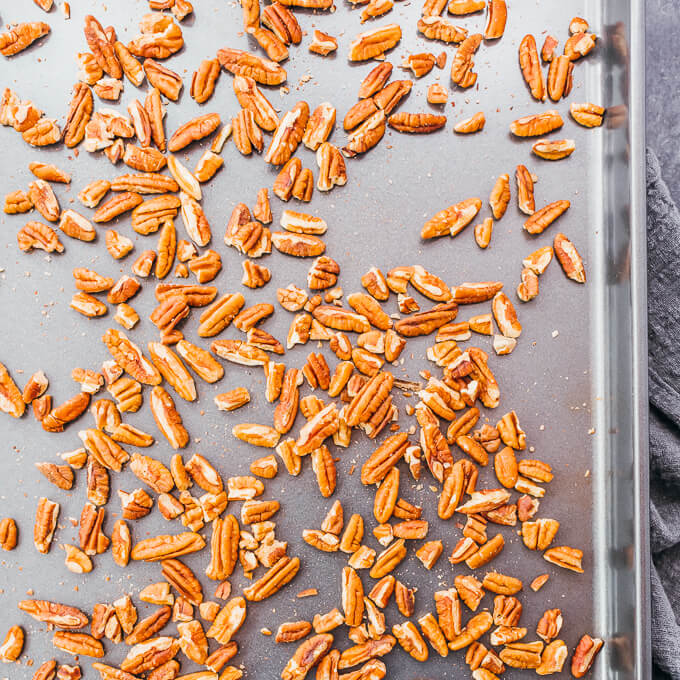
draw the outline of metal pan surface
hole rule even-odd
[[[516,530],[501,529],[507,542],[502,558],[489,566],[525,580],[523,623],[531,640],[543,610],[560,607],[565,623],[561,636],[571,650],[585,631],[607,640],[591,677],[624,679],[650,677],[647,524],[643,33],[642,3],[635,0],[577,0],[559,3],[512,0],[504,39],[482,45],[476,60],[479,84],[469,91],[451,90],[445,130],[429,135],[405,135],[389,130],[380,145],[362,158],[347,161],[348,184],[297,208],[321,216],[328,222],[327,253],[342,265],[340,282],[346,294],[360,290],[360,277],[369,268],[421,264],[453,286],[464,281],[501,280],[513,301],[523,256],[552,241],[556,229],[571,237],[585,259],[589,282],[582,287],[566,279],[555,261],[542,276],[540,297],[525,305],[516,303],[524,331],[513,354],[496,358],[487,337],[474,343],[488,351],[502,391],[501,407],[484,415],[492,424],[511,408],[517,412],[533,453],[551,464],[555,474],[539,515],[560,519],[559,543],[583,549],[584,576],[560,570],[524,548]],[[58,544],[77,543],[76,521],[86,497],[84,471],[70,493],[53,488],[32,465],[78,447],[79,422],[59,436],[47,434],[30,415],[21,421],[1,418],[0,515],[16,517],[20,532],[19,548],[2,556],[0,599],[3,627],[19,621],[28,633],[23,664],[6,671],[15,680],[26,680],[45,659],[70,660],[51,646],[51,634],[15,609],[27,592],[90,610],[94,602],[108,602],[162,579],[159,565],[136,563],[121,571],[107,554],[96,558],[93,573],[78,577],[66,571]],[[155,247],[157,236],[137,236],[124,218],[111,225],[135,241],[135,252],[125,260],[113,262],[103,247],[102,229],[94,246],[63,237],[67,250],[62,255],[20,254],[14,239],[23,217],[0,216],[0,357],[21,385],[36,369],[46,371],[56,404],[78,390],[70,377],[72,367],[96,368],[109,356],[99,337],[114,324],[111,316],[88,321],[69,308],[73,267],[86,266],[115,278],[129,271],[136,252]],[[372,496],[349,471],[363,462],[375,445],[356,433],[348,450],[338,450],[338,488],[333,499],[321,498],[308,460],[297,479],[282,470],[267,486],[266,497],[281,500],[276,533],[304,563],[294,582],[265,603],[250,605],[247,622],[238,634],[239,662],[249,678],[276,679],[295,646],[277,644],[259,631],[340,607],[340,574],[345,555],[319,553],[301,541],[302,528],[317,528],[335,497],[342,500],[346,519],[355,511],[372,521]],[[355,33],[379,23],[398,22],[405,31],[401,42],[388,56],[399,79],[401,58],[416,51],[447,52],[447,66],[417,81],[400,111],[432,111],[426,100],[427,85],[438,81],[446,87],[454,48],[422,39],[415,30],[421,3],[397,2],[390,15],[361,26],[358,9],[340,0],[334,14],[298,13],[306,36],[286,64],[288,93],[271,88],[267,96],[283,112],[303,98],[312,107],[329,100],[338,109],[338,123],[330,141],[343,145],[342,117],[355,102],[358,85],[376,62],[349,64],[344,56]],[[69,22],[55,9],[47,18],[33,3],[0,8],[2,21],[48,20],[53,30],[44,43],[0,64],[0,81],[54,117],[63,118],[76,77],[75,51],[84,51],[83,15],[93,13],[126,43],[137,33],[137,21],[149,10],[145,1],[74,3]],[[557,136],[575,139],[577,151],[567,160],[552,164],[530,154],[531,141],[517,141],[508,131],[511,120],[552,106],[531,100],[517,64],[517,46],[525,33],[534,33],[540,46],[547,31],[565,41],[572,16],[584,16],[600,38],[596,51],[576,66],[572,96],[554,105],[566,120]],[[175,399],[192,440],[184,453],[202,452],[224,476],[247,474],[251,461],[267,452],[235,440],[230,428],[240,421],[271,423],[271,406],[264,400],[262,371],[227,364],[225,378],[216,385],[198,384],[199,400],[193,406]],[[248,304],[273,300],[275,289],[293,283],[304,287],[310,262],[273,254],[263,262],[273,272],[270,284],[253,292],[241,287],[241,255],[221,243],[230,210],[241,200],[252,207],[259,188],[271,186],[276,172],[258,157],[243,158],[230,141],[224,150],[225,166],[204,189],[203,206],[224,266],[214,283],[221,292],[243,290]],[[418,235],[423,222],[439,210],[467,197],[480,196],[488,216],[487,197],[499,173],[513,173],[520,162],[537,175],[537,206],[567,198],[573,205],[561,222],[537,238],[525,234],[514,197],[486,252],[476,247],[471,227],[456,238],[423,242]],[[167,63],[185,82],[179,104],[167,104],[167,133],[198,113],[216,111],[227,121],[238,111],[229,73],[221,72],[213,98],[200,107],[189,96],[190,77],[200,61],[225,46],[257,50],[242,30],[240,6],[234,2],[203,0],[183,26],[186,46]],[[56,188],[62,206],[80,209],[75,194],[93,178],[111,178],[127,170],[84,151],[32,150],[10,128],[1,128],[0,185],[3,194],[28,185],[30,160],[53,162],[73,174],[72,186]],[[442,539],[445,552],[430,573],[423,568],[411,549],[395,575],[416,589],[416,617],[434,609],[433,591],[451,586],[460,566],[452,568],[446,558],[461,535],[458,526],[437,520],[435,495],[426,471],[419,484],[404,480],[402,496],[421,507],[430,524],[429,539]],[[389,679],[469,677],[462,653],[441,658],[432,650],[425,666],[397,650],[386,658]],[[32,523],[38,497],[45,495],[61,503],[59,527],[50,555],[40,556],[32,545]],[[570,101],[601,103],[609,109],[606,125],[594,131],[575,126],[567,111]],[[410,342],[403,363],[393,369],[396,377],[420,381],[419,370],[435,368],[424,357],[432,338]],[[151,281],[132,302],[142,320],[130,336],[142,346],[158,334],[148,317],[155,304]],[[213,396],[244,384],[251,390],[251,403],[231,415],[216,410]],[[157,431],[145,397],[142,411],[125,419],[159,438],[151,454],[167,462],[173,452]],[[339,52],[324,59],[306,51],[315,27],[339,38]],[[116,490],[130,491],[140,485],[129,471],[113,476],[106,532],[120,511]],[[175,530],[155,511],[132,527],[134,539]],[[486,113],[486,129],[479,135],[453,135],[452,123],[480,111]],[[280,339],[286,336],[290,315],[280,310],[263,327]],[[286,353],[285,363],[302,366],[311,345]],[[180,158],[193,168],[206,143],[181,151]],[[537,594],[527,584],[540,573],[550,573],[548,584]],[[109,661],[120,663],[126,646],[106,644]],[[483,14],[458,21],[473,31],[484,30]],[[488,304],[461,308],[459,320],[488,311]],[[185,559],[201,575],[208,558],[203,553]],[[121,104],[145,95],[126,82]],[[234,593],[249,584],[238,568],[231,580]],[[393,603],[386,610],[388,627],[403,620]],[[301,148],[302,163],[318,172],[313,152]],[[188,340],[197,341],[195,314],[183,329]],[[297,600],[296,592],[317,587],[318,596]],[[273,197],[274,228],[285,206]],[[489,468],[480,478],[480,486],[496,484]],[[215,584],[203,578],[205,597],[212,600]],[[399,425],[411,425],[401,399]],[[350,645],[340,628],[335,643],[343,649]],[[141,617],[153,609],[136,599]],[[82,658],[85,678],[97,676]],[[369,533],[365,542],[378,551],[380,547]],[[219,337],[238,337],[232,328]],[[481,605],[492,608],[492,594]]]

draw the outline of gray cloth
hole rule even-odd
[[[650,451],[651,531],[652,570],[651,581],[652,603],[652,642],[655,678],[680,680],[680,628],[677,623],[680,613],[680,215],[663,180],[656,156],[648,150],[647,157],[648,310],[650,427],[649,434]]]

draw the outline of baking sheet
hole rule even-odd
[[[407,136],[389,130],[381,144],[363,158],[347,161],[348,183],[326,195],[317,191],[308,207],[272,200],[275,227],[284,207],[312,212],[328,221],[327,254],[339,261],[345,294],[360,290],[360,276],[370,267],[421,264],[451,285],[474,280],[500,279],[513,300],[523,257],[563,230],[575,243],[586,261],[589,280],[585,287],[567,280],[555,261],[541,278],[541,295],[518,309],[524,332],[510,357],[494,357],[487,337],[472,340],[488,351],[503,394],[499,409],[486,415],[493,424],[507,410],[516,409],[535,455],[551,463],[555,474],[539,514],[562,521],[557,543],[583,548],[585,576],[564,572],[524,548],[514,530],[501,529],[507,543],[502,557],[490,566],[530,582],[539,573],[550,572],[550,582],[537,594],[525,587],[523,620],[530,641],[543,610],[559,606],[566,621],[561,635],[571,650],[585,631],[608,639],[592,677],[622,678],[647,677],[648,662],[644,531],[646,512],[644,445],[644,251],[641,193],[641,80],[628,77],[640,66],[642,34],[638,3],[585,0],[561,3],[513,1],[504,39],[483,45],[476,58],[477,88],[451,92],[446,129],[428,136]],[[85,472],[68,494],[51,486],[32,465],[79,446],[77,431],[92,421],[88,415],[61,435],[47,434],[29,415],[18,422],[2,417],[1,514],[17,518],[21,538],[16,551],[2,555],[0,606],[5,627],[19,621],[28,633],[22,665],[8,669],[7,677],[25,679],[47,657],[70,663],[68,656],[51,647],[51,633],[14,608],[25,595],[66,602],[90,612],[94,602],[109,602],[161,579],[159,565],[133,564],[123,571],[113,564],[110,553],[95,558],[94,572],[81,578],[66,571],[58,544],[77,542],[76,520],[85,501]],[[0,217],[0,356],[21,386],[34,370],[46,370],[55,404],[78,391],[69,374],[73,367],[96,368],[109,356],[98,338],[115,323],[111,316],[88,321],[69,308],[73,267],[86,266],[116,278],[129,270],[136,253],[156,245],[157,237],[135,235],[125,217],[111,225],[136,242],[132,256],[114,263],[105,251],[102,237],[90,245],[62,237],[67,251],[60,255],[18,252],[15,236],[25,217]],[[338,452],[338,487],[332,499],[321,498],[308,460],[298,479],[283,471],[267,485],[265,497],[281,500],[276,533],[303,562],[298,576],[287,588],[263,603],[249,604],[248,620],[236,637],[247,678],[276,678],[296,645],[277,645],[258,631],[340,606],[340,571],[347,558],[318,552],[300,540],[301,528],[316,528],[335,498],[342,500],[346,518],[359,511],[371,526],[372,498],[349,468],[362,463],[375,445],[356,433],[350,449]],[[577,64],[571,98],[555,105],[566,121],[561,137],[574,138],[577,148],[571,159],[553,164],[533,157],[529,141],[516,141],[507,130],[512,119],[552,106],[531,101],[517,64],[517,45],[525,33],[534,33],[540,46],[546,30],[565,41],[570,18],[584,15],[602,40],[594,54]],[[124,43],[134,36],[147,3],[119,0],[115,3],[73,3],[70,22],[53,9],[51,35],[19,56],[0,62],[1,81],[54,117],[64,116],[77,69],[73,53],[86,49],[81,27],[86,12],[115,27]],[[284,112],[302,98],[313,108],[326,99],[337,107],[339,122],[355,100],[359,82],[376,63],[348,64],[343,55],[360,26],[358,10],[341,1],[333,14],[298,13],[306,37],[287,63],[289,93],[267,92],[273,104]],[[251,461],[267,452],[234,440],[229,431],[239,421],[271,423],[271,406],[264,401],[262,372],[225,363],[225,379],[211,387],[196,379],[200,398],[194,406],[175,400],[192,440],[182,454],[203,453],[225,477],[247,473]],[[519,162],[537,174],[536,205],[567,198],[573,205],[560,222],[538,238],[526,235],[514,199],[484,253],[475,245],[471,227],[455,239],[419,240],[421,224],[437,211],[473,195],[486,203],[497,175],[513,172]],[[166,132],[201,112],[217,111],[225,121],[238,111],[229,73],[221,73],[213,99],[199,107],[188,95],[191,74],[200,61],[225,46],[255,50],[255,45],[243,34],[238,4],[204,0],[182,25],[186,47],[166,63],[186,80],[180,103],[167,105]],[[221,292],[241,290],[241,256],[221,242],[225,224],[236,202],[253,205],[258,188],[271,185],[276,173],[257,156],[243,158],[230,142],[224,149],[225,166],[204,191],[203,205],[224,266],[214,283]],[[0,186],[3,194],[28,185],[30,160],[54,162],[74,175],[71,187],[55,187],[62,206],[68,208],[86,182],[126,172],[101,157],[59,149],[32,150],[11,129],[1,128]],[[446,550],[431,573],[414,556],[418,541],[395,573],[405,584],[417,588],[416,617],[435,609],[431,594],[468,569],[445,560],[461,534],[457,527],[439,521],[427,471],[418,485],[402,476],[402,496],[420,505],[430,524],[429,540],[441,538]],[[419,51],[448,52],[448,66],[417,81],[400,111],[433,111],[425,99],[427,85],[437,81],[446,86],[454,48],[421,39],[415,29],[421,3],[398,2],[390,15],[373,23],[400,22],[405,36],[388,57],[395,65],[394,78],[410,76],[396,68],[405,54]],[[389,678],[452,678],[470,674],[459,652],[441,660],[432,649],[429,662],[422,666],[397,649],[385,659]],[[262,261],[273,273],[265,289],[244,292],[247,304],[272,300],[276,287],[304,283],[311,262],[274,253]],[[575,125],[567,113],[571,100],[626,106],[621,127],[586,130]],[[36,501],[43,494],[61,503],[59,527],[49,556],[38,555],[31,542]],[[129,336],[142,345],[158,336],[148,317],[155,304],[150,280],[131,302],[143,320]],[[435,368],[424,358],[428,339],[410,340],[403,365],[394,369],[395,376],[418,380],[418,370]],[[218,411],[213,396],[243,384],[251,389],[252,403],[230,415]],[[160,438],[148,453],[168,462],[172,452],[154,425],[146,401],[141,411],[124,419]],[[323,59],[306,51],[314,27],[339,37],[339,53]],[[140,482],[127,471],[114,476],[105,529],[109,534],[120,507],[116,489],[133,490]],[[180,529],[154,513],[132,525],[133,539]],[[482,110],[488,119],[482,135],[453,136],[451,123]],[[3,23],[47,18],[34,4],[0,8]],[[279,338],[285,337],[291,316],[280,309],[262,326]],[[286,364],[301,366],[312,345],[286,352]],[[106,642],[107,662],[120,663],[126,649]],[[200,575],[208,562],[205,552],[184,560]],[[484,30],[483,14],[457,21],[472,31]],[[197,341],[197,313],[182,328],[189,341]],[[488,310],[488,304],[461,308],[459,321]],[[192,168],[205,143],[180,153]],[[145,95],[126,82],[121,104]],[[230,581],[236,593],[247,584],[239,567]],[[388,627],[403,620],[392,603],[386,611]],[[300,600],[294,594],[311,586],[319,589],[318,597]],[[314,154],[303,148],[297,154],[316,173]],[[496,485],[492,470],[484,470],[478,486]],[[339,125],[330,139],[340,147],[346,137]],[[335,642],[342,650],[350,644],[340,628]],[[134,598],[142,617],[154,609]],[[207,599],[217,584],[202,578]],[[400,399],[400,425],[410,426]],[[379,551],[380,547],[367,532],[366,543]],[[85,678],[96,675],[82,659]],[[235,328],[218,337],[240,337]],[[492,607],[493,597],[487,595],[481,607]],[[374,581],[361,572],[367,591]],[[613,47],[627,46],[627,58]],[[182,673],[195,668],[183,660]],[[396,312],[394,295],[387,309]]]

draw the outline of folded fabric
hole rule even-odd
[[[680,680],[680,628],[677,623],[680,612],[680,282],[680,215],[662,178],[658,161],[654,153],[648,150],[647,157],[648,312],[650,431],[650,509],[652,565],[651,585],[652,603],[652,643],[655,678]]]

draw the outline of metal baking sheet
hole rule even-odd
[[[635,0],[578,0],[562,3],[512,0],[504,39],[482,46],[476,58],[478,85],[469,91],[451,91],[446,130],[425,136],[408,136],[389,130],[381,144],[366,156],[347,163],[349,182],[326,195],[317,191],[306,209],[328,221],[327,253],[342,265],[340,282],[346,293],[360,289],[360,276],[372,265],[382,268],[420,263],[452,285],[469,280],[502,279],[511,298],[519,277],[522,258],[563,230],[575,243],[585,259],[589,282],[583,287],[567,280],[555,261],[541,278],[541,296],[518,309],[524,332],[510,357],[494,357],[488,338],[474,338],[489,354],[503,393],[500,408],[484,415],[493,423],[507,410],[516,409],[535,455],[550,462],[556,474],[539,513],[562,521],[558,542],[583,548],[585,575],[559,571],[525,548],[514,530],[503,529],[506,550],[492,567],[529,581],[542,572],[552,576],[538,595],[525,588],[522,622],[531,640],[543,610],[559,606],[565,618],[562,636],[571,651],[584,631],[608,641],[594,668],[592,678],[649,678],[646,449],[643,38],[642,3]],[[15,603],[29,594],[90,609],[161,579],[159,565],[135,563],[123,571],[113,564],[110,553],[95,558],[95,571],[81,578],[66,571],[59,544],[78,542],[75,524],[85,499],[85,473],[79,472],[72,492],[60,492],[38,474],[32,464],[80,446],[77,432],[90,415],[58,435],[47,434],[29,414],[20,421],[2,417],[0,515],[16,517],[21,535],[17,550],[2,555],[0,590],[3,630],[18,621],[28,632],[23,661],[0,675],[23,680],[46,658],[71,659],[51,647],[51,633],[18,611]],[[63,238],[67,250],[62,255],[20,254],[14,237],[25,217],[0,217],[0,357],[21,385],[34,370],[45,369],[56,404],[77,391],[69,376],[73,367],[97,368],[108,355],[99,338],[114,322],[111,317],[88,321],[69,308],[73,267],[86,266],[113,277],[129,272],[134,255],[116,263],[105,252],[102,235],[91,245]],[[340,606],[340,572],[346,556],[321,554],[300,541],[303,527],[317,527],[335,497],[342,500],[346,517],[357,511],[367,519],[367,544],[379,550],[371,535],[372,496],[349,470],[363,461],[375,445],[356,433],[349,450],[338,450],[338,488],[332,499],[321,498],[308,460],[298,479],[284,472],[266,485],[266,497],[281,500],[276,533],[303,562],[294,582],[265,603],[249,605],[248,622],[238,634],[240,664],[248,678],[276,678],[296,645],[277,645],[258,631]],[[148,5],[140,0],[73,3],[70,22],[55,10],[47,17],[33,3],[2,4],[1,21],[48,20],[52,33],[18,57],[0,62],[1,82],[63,121],[76,71],[74,52],[85,50],[82,22],[86,12],[115,27],[121,40],[131,40]],[[595,53],[576,65],[572,97],[555,105],[566,120],[561,136],[576,139],[576,152],[566,161],[551,164],[531,156],[529,141],[516,141],[507,130],[512,119],[550,107],[531,101],[517,65],[517,43],[529,31],[540,43],[547,30],[564,42],[570,18],[585,16],[600,37]],[[359,82],[376,63],[349,64],[344,58],[352,36],[374,24],[360,25],[358,10],[341,0],[332,14],[297,13],[306,35],[287,63],[289,93],[267,92],[281,111],[303,98],[313,107],[327,99],[337,107],[339,122],[355,100]],[[233,439],[230,427],[240,421],[271,423],[271,407],[263,400],[263,372],[226,364],[226,378],[212,387],[197,380],[199,399],[193,406],[175,399],[192,439],[184,454],[203,453],[225,476],[247,473],[250,462],[264,452]],[[525,233],[514,199],[484,253],[475,246],[471,228],[456,238],[422,242],[418,235],[425,218],[470,195],[486,200],[497,175],[513,172],[519,162],[538,175],[537,205],[567,198],[573,205],[558,225],[535,239]],[[167,133],[199,112],[218,111],[225,121],[238,111],[229,73],[221,73],[213,99],[200,107],[188,96],[190,77],[198,62],[226,46],[253,50],[256,46],[242,32],[240,7],[234,2],[203,0],[183,26],[186,46],[167,63],[186,81],[181,100],[167,105]],[[241,200],[252,206],[258,188],[271,185],[275,174],[257,155],[244,159],[229,142],[224,151],[225,166],[205,189],[203,202],[224,266],[215,282],[221,292],[241,289],[241,256],[221,241],[232,206]],[[103,158],[58,148],[33,151],[10,128],[2,128],[1,193],[27,186],[30,160],[54,162],[73,174],[71,187],[55,187],[62,206],[79,209],[75,194],[89,181],[126,172]],[[415,559],[413,546],[395,574],[416,591],[416,616],[433,610],[432,594],[467,568],[451,567],[446,558],[461,533],[454,522],[442,523],[436,518],[436,498],[426,471],[419,485],[402,476],[402,495],[421,506],[430,524],[429,538],[443,540],[446,552],[430,573]],[[447,52],[448,65],[416,82],[401,111],[427,111],[426,87],[437,80],[446,86],[454,48],[421,39],[415,29],[421,3],[397,2],[391,14],[374,23],[400,22],[405,32],[402,41],[388,56],[398,78],[402,56],[417,51]],[[397,649],[386,658],[389,678],[452,678],[470,675],[460,652],[441,659],[433,652],[424,666]],[[247,304],[272,299],[276,288],[292,282],[303,286],[310,262],[274,253],[263,261],[272,271],[272,281],[263,289],[245,292]],[[61,503],[59,527],[49,556],[36,553],[31,536],[36,501],[43,494]],[[611,108],[607,126],[597,130],[581,129],[568,118],[569,101],[594,101]],[[152,280],[132,302],[143,320],[129,335],[142,346],[157,335],[148,317],[154,305]],[[424,358],[428,339],[411,341],[395,376],[418,380],[418,370],[434,368]],[[241,385],[250,387],[252,402],[232,415],[216,411],[213,395]],[[172,452],[155,427],[146,402],[142,410],[124,419],[160,437],[150,453],[167,462]],[[105,529],[109,533],[120,508],[116,491],[136,488],[140,483],[127,471],[114,476]],[[338,37],[339,51],[326,59],[309,53],[306,48],[315,27]],[[451,123],[481,110],[487,115],[486,129],[480,135],[454,136]],[[134,540],[174,530],[156,511],[132,526]],[[155,245],[157,238],[135,235],[126,218],[112,225],[135,240],[135,254]],[[284,338],[291,316],[279,309],[263,327]],[[301,366],[311,345],[286,353],[287,364]],[[206,144],[198,144],[180,154],[191,168]],[[126,646],[106,644],[108,661],[121,662]],[[458,21],[472,31],[484,29],[482,13]],[[185,560],[200,575],[208,562],[205,553]],[[145,94],[126,82],[121,105]],[[459,320],[488,310],[487,304],[460,309]],[[196,313],[182,329],[189,340],[196,341]],[[294,594],[311,586],[319,589],[318,597],[297,600]],[[231,580],[235,593],[247,584],[239,567]],[[389,626],[402,620],[392,603],[385,612]],[[316,170],[313,153],[300,149],[303,164]],[[493,471],[484,470],[479,486],[494,485]],[[345,136],[339,123],[330,140],[341,146]],[[275,224],[285,206],[272,198]],[[340,628],[335,643],[342,649],[350,644]],[[206,600],[217,585],[203,578]],[[411,425],[400,400],[400,425]],[[152,609],[135,598],[142,617]],[[82,658],[85,678],[97,676]],[[238,337],[231,328],[219,337]],[[183,660],[182,673],[195,668]],[[493,606],[489,594],[481,607]]]

